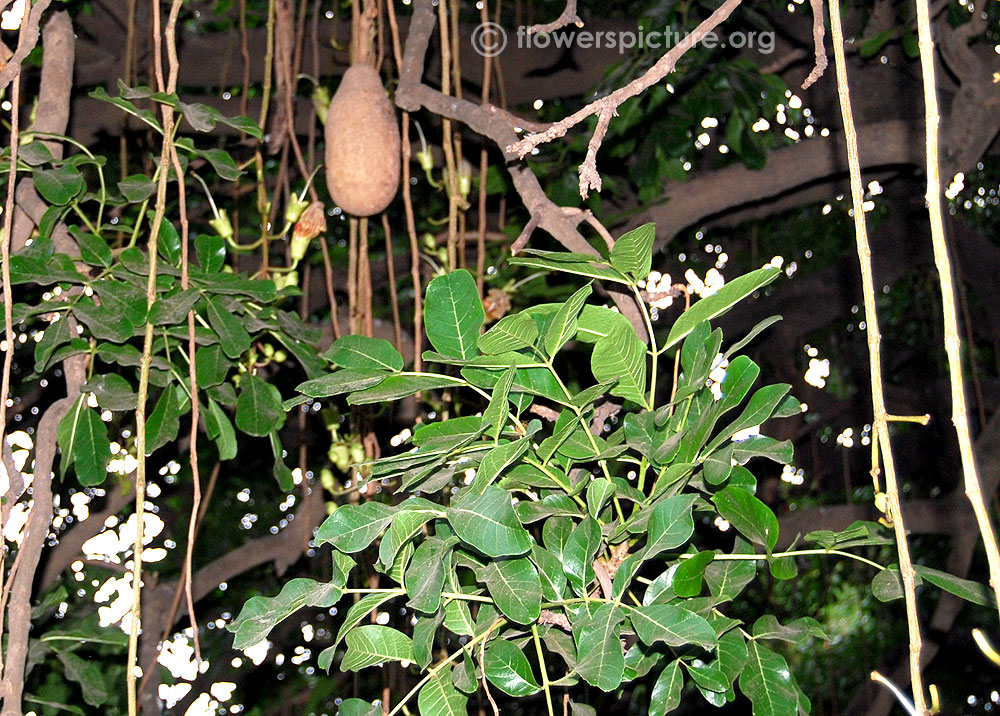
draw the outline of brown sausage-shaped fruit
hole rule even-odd
[[[328,108],[325,126],[325,153],[327,184],[332,200],[348,213],[360,217],[375,215],[384,210],[396,195],[400,179],[400,134],[394,110],[386,95],[379,75],[375,69],[366,65],[354,65],[347,70]]]

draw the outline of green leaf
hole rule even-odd
[[[455,501],[447,511],[447,519],[460,539],[489,557],[518,556],[528,552],[531,545],[530,537],[519,521],[513,507],[510,494],[501,488],[492,485],[487,487],[481,495],[470,493]]]
[[[718,656],[715,664],[726,679],[726,690],[730,689],[733,683],[745,667],[748,659],[747,639],[740,630],[734,628],[726,632],[719,637]],[[738,624],[738,620],[732,620],[734,624]]]
[[[150,308],[148,320],[155,325],[168,325],[172,326],[183,322],[187,315],[200,298],[200,294],[197,289],[188,289],[167,297],[159,297]]]
[[[782,320],[781,316],[776,315],[767,318],[757,323],[745,337],[728,348],[724,353],[724,357],[728,358],[735,354],[747,345],[761,332],[772,325]]]
[[[692,510],[696,497],[688,493],[665,498],[654,505],[649,515],[646,559],[650,559],[663,551],[675,549],[683,545],[690,539],[694,529]]]
[[[452,418],[444,421],[417,425],[412,440],[413,444],[418,446],[433,445],[437,446],[443,443],[453,444],[470,437],[474,439],[482,435],[483,427],[483,418],[476,416],[463,416],[456,418]]]
[[[122,180],[117,182],[117,187],[128,203],[140,203],[154,194],[156,190],[156,185],[148,176],[141,174],[137,174],[129,176]]]
[[[346,335],[338,339],[323,356],[339,367],[364,372],[369,372],[373,370],[396,372],[402,370],[404,363],[403,358],[388,340],[377,338],[373,338],[361,335]]]
[[[82,486],[95,486],[103,483],[107,476],[107,465],[111,458],[110,445],[106,427],[95,410],[88,408],[86,395],[81,395],[60,423],[57,432],[57,440],[62,453],[61,472],[64,476],[69,465],[74,465],[77,478]]]
[[[695,644],[705,649],[713,649],[718,641],[715,631],[706,619],[682,607],[670,604],[653,604],[630,609],[630,619],[638,638],[651,647],[656,641],[661,641],[672,647],[678,647],[690,644]]]
[[[412,642],[409,637],[390,627],[373,624],[358,626],[346,634],[345,640],[347,651],[340,665],[341,671],[356,671],[389,661],[414,661]]]
[[[894,540],[888,530],[876,522],[864,521],[856,521],[840,532],[825,530],[810,532],[805,535],[805,541],[817,542],[824,549],[845,549],[858,546],[872,546],[894,544]]]
[[[525,249],[516,257],[511,257],[507,262],[512,265],[531,267],[555,272],[566,273],[629,285],[630,281],[614,269],[601,262],[599,258],[583,254],[544,251]]]
[[[422,391],[454,386],[462,384],[459,380],[445,376],[430,374],[418,375],[389,375],[380,382],[372,387],[352,393],[348,396],[348,405],[358,405],[400,400]]]
[[[528,313],[520,312],[506,316],[478,338],[478,346],[481,352],[488,355],[498,354],[532,347],[538,336],[538,326]]]
[[[73,338],[69,320],[65,318],[60,318],[44,329],[42,338],[36,343],[34,351],[35,365],[36,372],[42,372],[46,367],[56,349]]]
[[[577,333],[577,319],[587,299],[592,292],[592,286],[588,284],[575,292],[563,305],[562,303],[549,325],[544,338],[544,345],[547,355],[554,357],[566,342]]]
[[[777,519],[772,511],[756,497],[737,487],[727,486],[717,493],[712,498],[721,516],[729,522],[736,529],[750,540],[764,547],[770,552],[777,544],[779,527]]]
[[[110,694],[101,667],[97,662],[87,660],[71,652],[57,651],[56,655],[63,667],[65,677],[79,684],[81,688],[84,702],[93,707],[99,707],[108,701]]]
[[[620,272],[631,276],[635,282],[646,279],[650,271],[652,259],[652,249],[655,238],[655,225],[650,222],[626,233],[616,240],[610,254],[611,265]]]
[[[531,550],[531,558],[537,567],[543,596],[546,600],[559,601],[563,598],[566,584],[566,580],[560,560],[551,552],[533,543]]]
[[[224,357],[220,346],[216,344],[196,349],[195,364],[198,387],[202,389],[218,385],[224,382],[232,365],[230,361]]]
[[[180,427],[179,419],[183,397],[183,389],[177,384],[172,384],[165,388],[157,402],[155,408],[149,416],[146,426],[146,444],[145,451],[147,456],[167,444],[176,440]],[[178,391],[182,392],[178,396]]]
[[[731,438],[736,433],[751,427],[758,426],[771,417],[790,389],[790,384],[775,384],[762,387],[756,391],[739,417],[725,428],[706,446],[705,451],[710,452]]]
[[[619,634],[619,628],[624,618],[624,613],[620,607],[609,603],[604,603],[597,607],[590,616],[579,620],[574,629],[574,633],[579,657],[574,671],[589,683],[606,692],[616,689],[621,683],[624,675],[625,661]]]
[[[697,596],[701,591],[704,572],[708,564],[714,561],[715,553],[708,551],[703,551],[687,559],[681,560],[674,574],[673,588],[677,596],[686,598]]]
[[[321,583],[307,578],[295,578],[286,583],[275,597],[254,596],[245,603],[236,620],[226,627],[234,636],[233,648],[237,650],[245,649],[256,644],[266,637],[273,627],[299,609],[306,606],[327,608],[336,604],[342,595],[342,588],[332,583]]]
[[[646,350],[644,344],[639,340],[631,325],[615,325],[607,336],[598,340],[592,352],[591,366],[594,377],[599,383],[618,381],[609,391],[612,394],[645,405],[646,375]]]
[[[720,601],[728,601],[733,599],[754,579],[757,569],[755,562],[747,560],[716,560],[706,567],[704,577],[712,595]],[[737,547],[732,553],[737,554],[746,554],[754,552],[749,544],[737,537]]]
[[[679,317],[672,327],[661,349],[668,349],[683,340],[694,327],[703,321],[711,320],[725,313],[742,300],[773,281],[783,272],[777,268],[765,268],[748,273],[729,282],[712,295],[701,299]]]
[[[500,638],[493,641],[485,652],[484,673],[489,682],[505,693],[515,697],[525,697],[539,692],[542,688],[537,682],[532,672],[528,660],[522,650],[509,641]]]
[[[225,262],[226,254],[226,246],[225,241],[222,237],[212,234],[199,234],[195,239],[196,258],[203,271],[207,273],[215,273],[221,270]]]
[[[587,304],[579,315],[576,339],[581,342],[594,343],[611,334],[617,327],[632,328],[629,320],[621,313],[602,306]]]
[[[754,457],[764,457],[780,464],[790,464],[794,456],[794,449],[790,440],[779,441],[767,436],[758,435],[730,444],[733,459],[741,466]]]
[[[147,312],[146,297],[143,291],[138,287],[126,282],[106,278],[93,284],[93,286],[101,300],[102,305],[106,308],[115,316],[126,320],[134,326],[139,326],[146,321]]]
[[[301,383],[296,387],[296,391],[313,398],[324,398],[361,390],[374,386],[383,381],[387,377],[383,372],[361,371],[344,369]]]
[[[440,607],[446,575],[451,568],[451,551],[455,545],[456,539],[444,540],[428,536],[417,548],[405,573],[405,583],[407,594],[410,598],[407,605],[416,611],[428,614],[435,614]]]
[[[810,617],[800,617],[783,626],[774,615],[766,614],[757,619],[752,628],[752,634],[755,639],[774,639],[781,640],[796,644],[800,644],[805,638],[816,638],[827,641],[827,636],[819,622]]]
[[[527,624],[534,622],[540,614],[542,595],[541,584],[537,571],[529,559],[523,558],[495,560],[478,570],[477,577],[485,583],[496,606],[503,614],[516,623]]]
[[[112,257],[111,249],[106,240],[93,234],[79,230],[76,226],[71,228],[70,230],[80,249],[80,257],[85,263],[106,268],[111,267]]]
[[[176,227],[164,216],[161,221],[160,226],[158,246],[158,251],[171,266],[179,266],[180,262],[181,239]],[[146,212],[148,220],[151,226],[155,220],[155,214],[152,209]]]
[[[587,488],[586,497],[588,511],[593,518],[597,519],[600,513],[603,508],[615,493],[615,488],[612,482],[605,478],[598,478],[591,481]]]
[[[319,658],[319,665],[322,670],[329,671],[337,646],[347,633],[359,624],[370,613],[389,601],[402,595],[402,590],[391,592],[381,592],[373,594],[366,594],[353,604],[344,616],[344,620],[337,631],[337,638],[333,640],[333,643],[321,652]]]
[[[132,337],[134,329],[130,323],[121,320],[121,316],[115,316],[106,306],[98,306],[89,298],[82,298],[73,307],[73,313],[90,331],[96,338],[117,343],[121,343]]]
[[[719,407],[722,413],[729,410],[740,404],[757,378],[760,372],[759,366],[746,356],[736,356],[726,369],[725,376],[721,385],[722,396]]]
[[[481,492],[486,486],[491,485],[502,472],[513,463],[521,458],[531,446],[531,440],[527,437],[501,445],[492,449],[483,457],[470,488],[471,492]]]
[[[291,491],[295,485],[293,474],[284,461],[284,451],[276,428],[268,434],[273,456],[273,462],[272,473],[276,480],[280,489],[285,492]]]
[[[435,350],[449,358],[470,359],[476,355],[476,348],[481,328],[486,319],[474,277],[467,271],[461,269],[431,280],[427,287],[424,308],[425,326],[428,337]]]
[[[252,374],[243,375],[240,385],[240,391],[237,401],[235,420],[237,428],[250,435],[261,437],[281,428],[287,416],[282,407],[280,392],[275,386]]]
[[[453,684],[449,668],[435,674],[421,689],[418,695],[417,704],[421,716],[467,716],[467,705],[468,697],[457,690]]]
[[[209,414],[206,418],[206,424],[210,418],[217,427],[217,435],[214,439],[218,448],[220,460],[229,460],[235,458],[237,454],[237,444],[235,431],[228,417],[221,407],[214,400],[208,399]]]
[[[83,392],[95,392],[100,408],[115,411],[126,411],[135,410],[137,403],[137,396],[126,379],[116,373],[96,376],[83,385]]]
[[[483,414],[483,421],[488,427],[485,435],[496,441],[506,421],[508,410],[508,397],[516,372],[514,368],[509,368],[502,375],[494,388],[489,404]]]
[[[56,161],[51,152],[45,144],[41,141],[35,141],[32,139],[19,147],[18,154],[18,159],[28,165],[33,167]],[[6,162],[8,157],[4,157]]]
[[[251,338],[239,318],[231,313],[226,307],[222,300],[215,296],[206,296],[206,311],[209,324],[218,336],[222,347],[227,356],[234,359],[239,358],[243,352],[249,349],[251,345]]]
[[[400,503],[392,519],[388,531],[381,541],[379,548],[379,565],[384,569],[391,567],[400,549],[415,536],[419,533],[424,524],[434,519],[444,517],[444,508],[423,498],[412,497]]]
[[[36,169],[32,174],[33,183],[36,190],[43,199],[50,204],[60,206],[67,205],[87,188],[83,176],[75,166],[68,163],[54,169]]]
[[[341,552],[350,553],[357,552],[369,546],[388,525],[394,514],[392,509],[381,503],[369,501],[358,505],[344,505],[335,510],[319,527],[315,539],[317,547],[330,542]]]
[[[662,716],[676,709],[680,704],[684,681],[683,672],[680,666],[680,660],[675,659],[662,671],[654,685],[651,695],[648,716]]]
[[[446,602],[444,610],[444,622],[445,628],[456,634],[466,636],[473,636],[475,633],[475,623],[472,618],[470,609],[465,601],[458,599],[453,599]]]
[[[798,690],[784,657],[751,640],[748,644],[748,661],[739,678],[740,689],[752,702],[754,716],[798,716]]]
[[[988,586],[971,580],[960,578],[945,572],[921,565],[914,565],[914,569],[917,575],[926,581],[962,599],[983,606],[995,606],[995,597]]]
[[[338,716],[380,716],[383,712],[382,706],[380,702],[372,703],[359,698],[349,698],[340,703]],[[329,663],[324,669],[329,670]],[[323,653],[328,652],[325,649]],[[330,660],[333,659],[331,654]]]
[[[213,294],[246,296],[262,303],[274,303],[277,294],[274,282],[270,280],[252,279],[242,274],[220,273],[192,273],[191,278],[192,282],[202,287],[208,292]]]
[[[576,526],[566,542],[565,549],[562,555],[563,568],[571,586],[576,593],[581,596],[587,593],[590,584],[596,577],[593,562],[601,545],[602,537],[599,523],[593,518],[588,516]]]
[[[871,585],[873,595],[880,601],[887,602],[902,598],[904,595],[904,589],[898,565],[890,565],[889,567],[877,573],[872,580]],[[922,580],[918,579],[915,584],[919,584]]]

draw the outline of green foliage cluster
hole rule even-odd
[[[278,433],[286,418],[278,389],[256,373],[274,354],[273,345],[280,345],[296,359],[308,376],[319,375],[326,366],[312,347],[320,335],[296,314],[276,307],[279,298],[299,293],[295,287],[277,290],[274,281],[235,273],[226,263],[228,238],[216,231],[193,236],[197,264],[189,267],[189,288],[181,287],[182,240],[176,226],[165,218],[159,223],[156,300],[147,308],[146,285],[152,258],[136,244],[140,233],[151,230],[155,215],[149,207],[162,166],[150,176],[135,174],[107,187],[101,159],[87,152],[57,161],[38,136],[19,149],[19,172],[30,172],[34,188],[49,206],[41,220],[37,236],[10,260],[11,284],[31,288],[56,284],[58,289],[12,305],[13,321],[21,326],[43,320],[43,333],[34,345],[34,373],[41,376],[67,357],[87,353],[90,373],[80,396],[57,430],[63,476],[72,467],[81,486],[103,484],[112,455],[107,423],[88,401],[89,394],[96,396],[97,407],[126,419],[136,407],[141,338],[148,322],[155,326],[150,381],[155,402],[147,420],[147,455],[177,439],[181,420],[191,409],[189,366],[193,361],[197,378],[200,407],[208,437],[215,442],[220,460],[232,459],[237,453],[237,433],[269,438],[274,452],[274,475],[282,489],[292,489],[292,474],[283,461]],[[122,86],[119,98],[96,89],[91,95],[135,116],[160,135],[164,132],[152,109],[139,109],[134,100],[170,105],[197,132],[211,132],[220,122],[259,138],[261,130],[247,117],[225,117],[207,105],[181,102],[177,96]],[[242,174],[234,159],[221,148],[201,149],[188,137],[174,139],[186,157],[202,159],[224,180],[235,180]],[[53,229],[72,214],[83,223],[68,228],[80,251],[77,258],[54,250]],[[195,356],[188,355],[187,315],[192,308],[196,313]],[[97,178],[98,191],[89,191],[85,169]],[[115,220],[105,223],[104,216],[114,213]],[[266,344],[270,357],[261,352]]]
[[[424,716],[464,713],[468,697],[484,683],[516,699],[543,693],[551,714],[554,689],[585,683],[610,693],[639,678],[655,675],[648,713],[665,714],[678,706],[686,682],[715,707],[733,701],[739,688],[760,716],[794,715],[810,708],[784,658],[770,643],[824,636],[816,621],[806,616],[784,625],[767,613],[748,625],[726,613],[763,564],[777,580],[796,576],[795,553],[777,552],[778,520],[756,495],[756,479],[746,465],[754,457],[790,462],[792,445],[760,434],[734,442],[734,433],[801,412],[787,385],[755,387],[760,367],[739,352],[771,319],[728,348],[708,322],[775,279],[779,271],[767,268],[734,280],[681,315],[662,344],[646,345],[623,315],[588,301],[594,288],[588,282],[562,304],[537,305],[504,318],[487,330],[473,277],[464,269],[435,278],[426,289],[426,325],[432,348],[423,358],[445,367],[439,372],[408,372],[401,355],[386,341],[356,336],[342,337],[325,355],[336,370],[300,385],[289,405],[311,398],[345,397],[353,406],[399,399],[430,389],[466,390],[483,398],[484,411],[420,425],[412,435],[412,449],[363,466],[371,480],[398,482],[401,501],[373,499],[337,508],[316,532],[316,544],[333,546],[332,580],[292,579],[273,597],[252,597],[229,628],[239,650],[261,642],[276,624],[302,606],[332,607],[346,596],[354,599],[332,644],[319,656],[320,667],[356,671],[391,661],[412,665],[423,678],[390,712],[397,713],[413,695]],[[646,225],[621,237],[607,259],[565,253],[527,252],[516,263],[619,284],[635,292],[650,268],[653,228]],[[553,362],[570,341],[589,347],[594,385],[572,392]],[[887,542],[877,525],[857,524],[845,532],[808,535],[820,553]],[[679,346],[680,376],[671,394],[662,400],[656,386],[657,357]],[[354,588],[347,585],[365,550],[390,586]],[[712,538],[695,527],[722,521],[737,533],[726,550],[704,546]],[[608,399],[623,403],[617,429],[590,425]],[[405,604],[405,618],[392,625],[369,617],[392,602]],[[894,597],[899,575],[884,569],[877,580],[882,597]],[[357,699],[343,702],[341,713],[373,714],[378,707]],[[549,426],[528,414],[535,403],[555,412]],[[730,362],[719,386],[709,377],[720,355]],[[436,660],[437,639],[446,636],[459,647]]]

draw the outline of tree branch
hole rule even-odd
[[[673,72],[679,59],[699,41],[710,33],[730,16],[743,0],[727,0],[721,6],[672,48],[642,75],[623,87],[600,99],[596,100],[569,116],[553,124],[545,131],[528,136],[506,147],[506,151],[516,153],[521,159],[540,145],[564,136],[568,130],[594,115],[600,115],[599,127],[594,136],[598,136],[602,121],[606,132],[607,122],[620,105],[651,87]],[[600,144],[599,138],[595,145],[592,139],[588,152],[588,160],[591,164],[586,170],[581,166],[581,195],[586,199],[585,186],[594,186],[589,175],[594,169],[591,155],[595,155]]]
[[[568,0],[563,11],[557,19],[549,23],[532,25],[528,29],[528,34],[543,33],[550,33],[572,23],[581,29],[584,25],[582,20],[577,13],[577,0]]]

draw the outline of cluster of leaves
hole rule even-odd
[[[177,439],[181,418],[191,410],[189,362],[195,363],[201,413],[209,438],[215,442],[220,460],[237,455],[237,430],[250,436],[269,438],[275,454],[274,474],[283,489],[292,489],[292,475],[284,463],[278,433],[286,418],[278,389],[255,373],[267,360],[260,349],[275,343],[295,357],[308,376],[319,375],[326,367],[313,348],[320,335],[297,316],[274,305],[296,288],[277,290],[273,281],[235,273],[227,264],[227,241],[213,230],[193,236],[197,264],[189,266],[189,288],[181,285],[182,238],[174,224],[165,219],[160,222],[155,301],[147,307],[146,287],[151,257],[135,243],[141,232],[150,230],[155,217],[149,206],[162,166],[151,176],[136,174],[116,183],[116,191],[105,184],[102,159],[83,153],[58,161],[39,138],[19,148],[20,170],[30,172],[34,188],[49,206],[41,220],[37,236],[10,260],[11,284],[27,286],[23,301],[13,304],[13,321],[25,329],[40,328],[34,347],[34,374],[43,375],[68,356],[88,354],[89,379],[58,431],[62,474],[72,468],[82,486],[98,485],[106,479],[111,453],[108,428],[99,411],[110,411],[126,421],[136,405],[142,339],[146,325],[153,324],[154,338],[150,377],[154,402],[147,423],[147,454]],[[143,88],[122,88],[121,97],[110,97],[101,89],[92,94],[139,118],[159,134],[163,131],[152,109],[137,107],[135,99],[170,105],[195,131],[208,132],[221,122],[259,138],[260,131],[250,119],[222,117],[215,109]],[[187,155],[206,161],[222,179],[233,180],[241,175],[234,159],[222,149],[199,149],[188,136],[173,140]],[[52,236],[59,223],[80,220],[67,228],[80,253],[77,257],[56,251]],[[196,311],[195,356],[188,355],[187,314]],[[87,179],[96,176],[98,191],[89,191]],[[34,289],[55,284],[55,289],[40,295]],[[88,178],[80,168],[93,170]],[[116,217],[105,224],[106,213]]]
[[[760,368],[738,352],[753,335],[722,351],[722,334],[707,322],[777,277],[777,269],[763,269],[739,278],[682,314],[661,345],[646,346],[622,314],[587,302],[592,290],[588,283],[562,304],[541,305],[507,316],[481,335],[484,319],[472,275],[460,270],[437,278],[426,288],[426,329],[433,348],[424,359],[458,369],[457,373],[403,372],[403,358],[385,341],[355,336],[341,338],[326,355],[337,370],[298,386],[303,399],[344,395],[354,405],[401,399],[420,390],[461,388],[481,395],[487,407],[481,412],[418,426],[412,437],[413,449],[364,466],[372,480],[394,480],[408,497],[394,505],[377,499],[338,508],[320,527],[315,542],[333,545],[333,579],[325,583],[300,577],[287,583],[276,597],[252,597],[230,628],[240,649],[258,643],[281,620],[303,606],[331,607],[346,594],[361,595],[346,613],[334,643],[320,655],[321,667],[355,671],[388,661],[408,662],[423,672],[417,699],[422,715],[464,713],[467,698],[483,680],[512,697],[528,697],[584,682],[608,692],[657,671],[649,713],[662,715],[676,707],[686,681],[717,707],[733,700],[737,683],[759,714],[797,714],[809,706],[782,656],[767,641],[823,635],[816,622],[806,617],[784,626],[769,614],[746,626],[723,611],[766,563],[776,579],[794,577],[795,559],[775,552],[779,525],[773,512],[755,496],[756,480],[745,464],[753,457],[790,461],[791,444],[760,435],[734,443],[733,434],[801,410],[786,384],[765,386],[751,392]],[[649,225],[621,237],[608,259],[536,251],[517,260],[521,264],[619,283],[634,290],[648,272],[654,231]],[[572,392],[552,364],[571,340],[590,349],[594,385]],[[672,395],[658,405],[654,358],[680,344],[681,373]],[[391,588],[348,589],[356,554],[367,549]],[[738,533],[729,550],[699,549],[695,524],[725,519]],[[369,615],[393,600],[403,600],[414,617],[403,629],[368,621]],[[617,430],[590,429],[596,409],[609,399],[623,403],[623,417]],[[462,646],[433,666],[435,638],[442,631],[457,638]],[[536,401],[557,414],[548,426],[525,414]],[[724,381],[714,389],[709,376],[721,355],[730,360]],[[851,545],[879,538],[863,527]],[[371,704],[345,702],[344,707],[366,714]],[[820,535],[833,549],[847,537]]]

